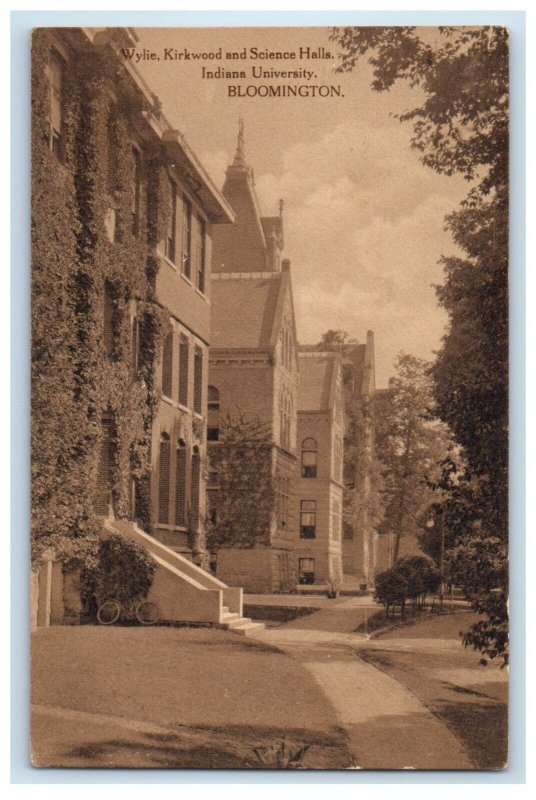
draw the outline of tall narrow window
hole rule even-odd
[[[173,371],[173,332],[169,330],[165,337],[163,344],[162,369],[162,393],[168,397],[172,397]]]
[[[49,146],[51,151],[60,159],[62,155],[62,133],[64,112],[63,104],[64,63],[58,54],[53,53],[47,67],[47,76],[49,84]]]
[[[202,350],[196,346],[194,357],[194,379],[193,408],[194,412],[201,414],[202,410],[202,397],[203,375],[203,357]]]
[[[187,278],[191,278],[192,242],[192,207],[190,202],[185,196],[183,199],[183,230],[182,253],[182,272]]]
[[[142,192],[141,181],[141,156],[139,151],[135,148],[133,148],[132,153],[133,162],[132,166],[133,170],[132,183],[132,232],[134,236],[139,236],[140,230],[141,190]]]
[[[175,183],[170,180],[169,184],[170,197],[168,213],[168,219],[165,244],[165,255],[171,262],[176,263],[176,231],[177,209],[177,196]]]
[[[109,359],[114,359],[116,354],[116,343],[118,323],[116,301],[114,293],[110,284],[106,282],[104,288],[103,328],[103,340],[105,352]]]
[[[302,460],[301,476],[304,478],[317,478],[317,464],[318,448],[316,440],[313,438],[307,438],[303,440],[302,445],[301,462]]]
[[[114,440],[113,435],[114,427],[112,414],[108,413],[101,418],[101,434],[97,470],[97,480],[94,504],[94,510],[96,514],[105,516],[109,514],[112,503],[112,475],[114,455]]]
[[[198,243],[198,262],[197,283],[197,287],[203,294],[205,291],[205,285],[206,279],[205,275],[206,267],[206,227],[205,222],[202,218],[198,218],[198,232],[199,236]]]
[[[220,395],[218,389],[213,386],[208,386],[208,410],[207,441],[219,441],[220,417]]]
[[[316,500],[302,500],[300,506],[300,539],[312,539],[316,538]]]
[[[188,395],[189,373],[189,342],[187,338],[183,336],[181,336],[179,348],[179,377],[178,402],[185,407],[188,407]]]
[[[200,500],[200,482],[201,460],[199,451],[196,445],[193,450],[192,458],[191,489],[191,524],[194,531],[197,530],[199,522]]]
[[[162,433],[160,441],[159,462],[159,486],[158,509],[158,522],[161,524],[169,524],[169,518],[170,482],[170,438],[166,433]]]
[[[180,527],[186,526],[186,480],[187,458],[186,444],[184,440],[180,439],[177,446],[176,453],[176,475],[175,498],[175,524]]]

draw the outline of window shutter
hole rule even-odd
[[[169,502],[170,494],[169,490],[170,484],[170,444],[169,437],[164,434],[160,443],[160,457],[159,480],[159,506],[158,521],[162,524],[169,524]]]
[[[196,531],[199,523],[200,497],[200,474],[201,464],[200,455],[198,452],[194,452],[192,456],[192,469],[191,492],[191,504],[192,526]]]
[[[168,397],[172,396],[173,364],[173,335],[171,331],[166,334],[163,345],[162,370],[162,393]]]
[[[189,342],[185,337],[181,337],[179,348],[179,378],[178,403],[188,408],[189,357]]]
[[[197,347],[194,358],[194,389],[193,408],[194,412],[201,414],[202,410],[202,392],[203,370],[203,358],[202,351]]]
[[[184,446],[179,446],[176,451],[176,481],[175,504],[175,524],[182,527],[186,525],[186,467],[187,463],[186,458],[186,450]]]

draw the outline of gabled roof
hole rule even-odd
[[[236,274],[225,274],[213,275],[211,285],[211,347],[232,349],[253,348],[272,350],[274,345],[274,333],[283,296],[288,286],[285,273],[257,273]]]
[[[328,351],[324,352],[307,349],[299,352],[298,411],[307,412],[323,412],[331,410],[334,406],[338,372],[340,365],[340,357],[338,353]]]

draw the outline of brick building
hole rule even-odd
[[[342,585],[342,541],[344,406],[340,353],[321,352],[311,347],[299,347],[298,444],[300,461],[296,489],[296,506],[299,517],[299,529],[296,551],[298,582],[304,584],[329,581],[335,585]]]
[[[268,526],[266,547],[222,547],[217,554],[217,574],[221,579],[250,591],[284,591],[292,587],[296,580],[292,555],[296,534],[296,518],[293,512],[292,487],[296,466],[298,366],[295,325],[289,260],[281,260],[283,245],[283,215],[262,217],[256,195],[252,171],[245,161],[243,130],[241,123],[235,159],[228,169],[222,193],[236,215],[235,225],[214,227],[211,290],[211,337],[209,379],[209,434],[211,447],[217,447],[218,417],[257,419],[266,424],[272,438],[272,478],[276,490],[273,509]],[[212,514],[217,515],[218,497],[217,486],[209,491]]]
[[[346,416],[346,440],[344,472],[345,486],[343,540],[342,544],[344,573],[349,576],[363,588],[373,587],[377,566],[378,534],[376,534],[373,507],[376,500],[373,474],[374,466],[374,424],[375,380],[374,336],[372,331],[367,331],[366,343],[342,345],[341,350]]]
[[[76,414],[80,425],[89,425],[83,443],[87,450],[87,474],[81,458],[66,468],[85,476],[76,500],[86,520],[93,516],[136,520],[159,541],[190,557],[203,555],[203,521],[205,513],[206,423],[212,246],[212,225],[233,222],[234,214],[179,131],[173,129],[154,95],[131,63],[120,57],[119,49],[137,43],[132,29],[66,28],[35,32],[33,45],[34,159],[34,306],[39,309],[40,291],[53,267],[50,244],[43,259],[39,243],[52,232],[67,266],[65,281],[50,284],[51,290],[79,292],[76,297],[49,298],[65,316],[76,307],[76,316],[65,318],[63,341],[70,335],[83,344],[59,354],[64,360],[73,351],[72,376],[84,375],[84,382],[78,381]],[[34,355],[40,358],[33,387],[36,437],[46,438],[51,419],[39,417],[41,376],[55,369],[54,355],[42,357],[46,342],[34,315]],[[148,476],[136,462],[135,453],[142,452],[152,465]],[[50,439],[51,459],[62,444],[57,436]],[[63,363],[63,387],[69,387],[70,373]],[[42,208],[55,211],[41,222]],[[68,409],[64,402],[65,430],[69,427]],[[45,388],[54,391],[54,374]],[[65,218],[65,228],[53,230]]]

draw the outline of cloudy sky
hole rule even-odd
[[[383,94],[371,92],[369,67],[344,75],[334,73],[337,59],[225,60],[225,54],[249,48],[288,52],[309,46],[314,53],[321,47],[336,57],[337,51],[324,28],[162,29],[138,29],[139,46],[160,54],[160,60],[142,61],[137,65],[153,91],[160,97],[165,115],[184,135],[220,188],[235,151],[238,117],[244,118],[247,162],[253,167],[260,205],[265,216],[276,214],[278,199],[284,198],[285,255],[291,259],[299,341],[314,344],[328,328],[342,328],[363,342],[368,328],[375,332],[377,386],[385,386],[397,353],[402,350],[428,359],[439,346],[447,316],[437,307],[433,285],[443,279],[438,257],[456,252],[450,237],[444,230],[444,216],[455,208],[469,188],[460,178],[440,176],[422,166],[409,145],[411,126],[399,122],[394,115],[419,103],[419,95],[403,85]],[[252,66],[278,70],[306,68],[316,73],[309,84],[340,84],[343,96],[330,98],[228,98],[228,84],[304,83],[308,81],[251,78]],[[223,60],[163,60],[163,49],[223,52]],[[247,80],[203,79],[201,65],[207,69],[246,70]]]

